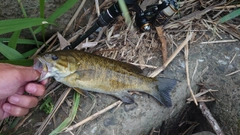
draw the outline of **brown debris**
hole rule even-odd
[[[161,42],[162,50],[163,63],[165,63],[167,59],[167,55],[168,57],[167,52],[167,45],[163,30],[164,29],[160,26],[161,27],[156,27],[156,30],[158,35]]]

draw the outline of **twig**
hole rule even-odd
[[[240,4],[235,5],[223,6],[214,7],[213,9],[225,9],[236,8],[240,7]]]
[[[189,70],[188,65],[189,67],[188,62],[188,51],[189,53],[188,47],[188,43],[185,47],[185,58],[186,70],[187,84],[192,97],[196,106],[198,105],[198,103],[194,95],[193,91],[191,87],[189,75]]]
[[[214,118],[209,110],[205,104],[205,103],[200,102],[199,105],[199,107],[202,113],[206,118],[210,124],[217,135],[224,135],[224,134],[217,122]]]
[[[205,9],[200,11],[196,11],[190,14],[185,16],[180,19],[167,24],[168,25],[164,26],[164,30],[165,29],[169,27],[172,25],[179,23],[177,22],[184,23],[188,23],[189,21],[194,19],[197,18],[202,17],[200,16],[204,15],[215,8],[215,7],[226,3],[225,1],[224,1],[220,3],[206,8]]]
[[[53,110],[47,117],[42,124],[38,129],[34,135],[40,135],[46,127],[49,122],[59,108],[61,104],[62,104],[64,100],[67,96],[71,90],[73,88],[68,88],[68,89],[64,91],[64,92],[58,100],[56,104],[53,109]]]
[[[235,58],[237,54],[236,52],[233,57],[229,63],[230,65],[232,63]]]
[[[73,22],[79,14],[79,13],[83,7],[86,1],[87,0],[82,0],[81,4],[80,5],[71,19],[67,25],[65,29],[62,34],[63,36],[64,37],[66,33],[72,24]]]
[[[142,39],[145,34],[146,33],[142,33],[139,39],[138,40],[137,45],[136,43],[135,49],[137,49],[139,45],[142,40]]]
[[[156,27],[156,30],[159,37],[160,41],[162,44],[161,45],[162,47],[162,51],[163,63],[165,63],[167,59],[167,45],[165,37],[163,34],[163,29],[160,25],[160,27]]]
[[[110,110],[120,104],[122,101],[121,102],[120,100],[116,102],[107,107],[100,111],[90,116],[76,124],[67,128],[66,130],[65,128],[65,132],[68,132],[86,123],[87,122],[92,120],[96,118],[102,114]]]
[[[207,44],[220,43],[227,43],[234,42],[238,42],[238,39],[233,39],[235,40],[223,40],[213,41],[205,42],[201,42],[201,44]]]
[[[206,90],[202,92],[200,92],[194,95],[194,96],[197,100],[197,102],[208,102],[215,101],[215,99],[211,97],[208,97],[204,96],[206,93],[211,92],[216,92],[219,90],[215,90],[209,89],[207,90]],[[194,98],[188,98],[187,101],[187,103],[189,103],[195,100],[192,99]]]
[[[221,29],[235,37],[239,39],[240,41],[240,32],[235,28],[230,25],[224,24],[226,25],[222,24],[220,25],[218,25]]]
[[[97,0],[95,0],[95,4],[97,15],[98,17],[100,14],[99,1]]]
[[[167,60],[163,65],[164,66],[162,66],[158,68],[152,73],[148,76],[150,77],[154,77],[156,76],[164,70],[169,64],[177,55],[188,42],[188,40],[189,42],[193,34],[193,32],[189,32],[187,35],[186,39],[181,43],[181,44],[175,51]]]
[[[209,89],[202,92],[198,92],[200,93],[195,94],[196,99],[197,98],[209,92],[217,92],[219,90],[215,90]],[[191,100],[191,98],[186,99],[189,100]]]
[[[43,44],[35,53],[31,58],[32,59],[44,48],[47,44],[57,36],[57,33],[55,33],[52,37],[47,40],[46,43]]]
[[[226,75],[224,76],[230,76],[239,72],[240,72],[240,70],[237,70],[233,72]]]
[[[133,63],[129,63],[136,66],[138,66],[150,68],[156,69],[158,67],[155,66],[143,64]]]
[[[198,60],[196,60],[196,65],[194,69],[194,70],[191,81],[193,81],[195,75],[197,71],[198,65]]]

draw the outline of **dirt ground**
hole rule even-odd
[[[190,134],[205,131],[209,131],[206,135],[210,132],[215,133],[202,114],[198,107],[193,104],[187,104],[185,100],[191,96],[187,86],[185,66],[184,51],[181,51],[177,56],[163,72],[158,76],[176,79],[178,80],[177,86],[172,90],[171,94],[173,105],[171,108],[166,108],[157,103],[151,96],[144,94],[138,95],[134,95],[135,104],[127,105],[122,105],[107,112],[95,119],[72,131],[73,134],[88,135],[98,135],[102,134],[109,135],[157,135],[159,130],[161,135]],[[225,134],[230,135],[235,135],[240,134],[240,72],[233,75],[225,76],[232,72],[239,70],[240,66],[240,41],[209,44],[201,44],[201,42],[205,42],[215,35],[209,30],[206,35],[210,38],[203,37],[197,42],[189,42],[189,70],[192,88],[195,94],[202,89],[209,89],[218,90],[218,92],[213,92],[212,95],[216,100],[212,102],[206,103],[214,118],[215,118]],[[97,93],[93,93],[93,98],[81,96],[79,108],[77,115],[72,125],[84,119],[88,116],[97,112],[117,101],[117,99],[111,96]],[[41,124],[41,122],[48,116],[44,112],[37,109],[14,134],[18,134],[25,135],[34,134]],[[54,129],[68,116],[71,109],[71,105],[73,93],[72,91],[67,98],[48,125],[42,134],[48,134]],[[149,49],[146,53],[153,53],[154,57],[147,62],[147,64],[159,67],[163,64],[160,48],[160,44],[157,37],[153,37],[159,45],[153,49]],[[63,86],[50,95],[55,103],[67,86]],[[223,39],[215,36],[214,40],[224,40],[232,39],[232,36],[225,33],[219,33]],[[168,47],[169,56],[178,47],[171,44]],[[155,69],[145,68],[143,73],[147,75]],[[137,37],[132,37],[132,42],[137,41],[141,34],[137,32]],[[13,131],[8,128],[3,128],[4,133],[8,134]],[[174,33],[166,31],[170,35],[174,36]],[[68,19],[72,14],[70,13],[66,15]],[[64,1],[58,1],[59,5]],[[143,49],[149,48],[143,45]],[[154,128],[154,134],[150,131]],[[195,36],[200,38],[200,34]],[[60,133],[63,134],[72,134],[70,133]],[[176,43],[178,46],[181,42]],[[152,31],[155,35],[157,33]]]

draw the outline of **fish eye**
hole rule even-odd
[[[59,58],[55,55],[52,55],[52,60],[57,60]]]

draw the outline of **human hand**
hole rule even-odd
[[[40,84],[35,81],[39,78],[40,74],[39,72],[30,67],[17,66],[9,64],[0,63],[0,120],[1,120],[8,117],[9,116],[21,116],[26,115],[29,111],[29,109],[34,107],[38,104],[38,100],[36,96],[41,96],[44,94],[45,90],[45,86],[44,86],[47,82],[47,80],[42,81]],[[24,95],[24,92],[30,93],[28,95]]]

